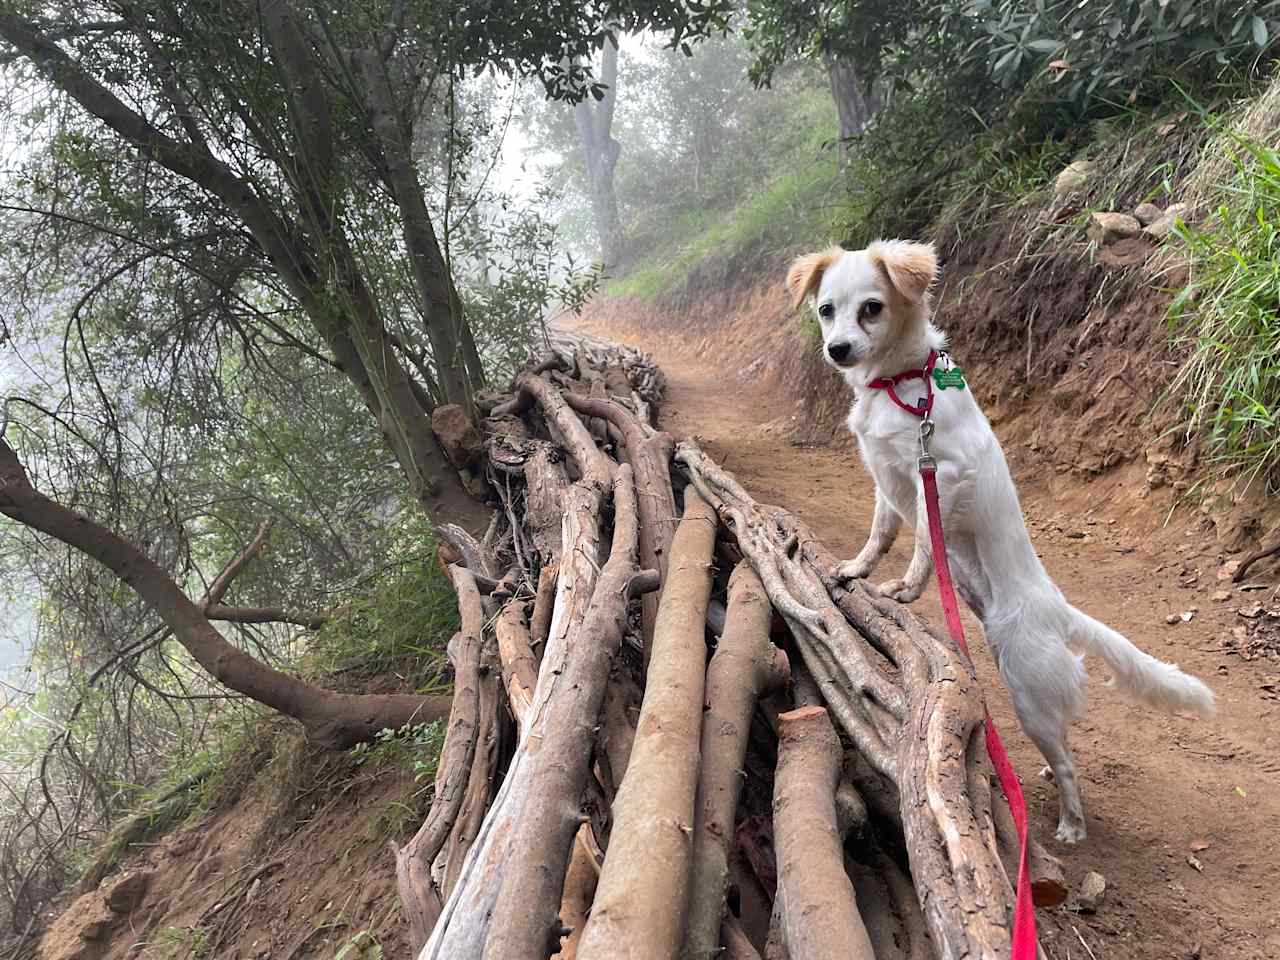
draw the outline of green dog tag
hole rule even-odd
[[[938,389],[943,390],[949,387],[953,387],[963,390],[966,384],[962,371],[957,365],[946,369],[935,367],[933,371],[933,378]]]

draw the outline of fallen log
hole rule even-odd
[[[679,443],[676,457],[732,530],[743,553],[759,574],[774,605],[786,620],[831,712],[869,765],[898,788],[901,823],[911,863],[912,876],[931,937],[940,955],[1003,960],[1009,953],[1013,897],[992,834],[981,827],[991,819],[989,804],[969,795],[971,771],[988,769],[981,733],[983,706],[970,663],[949,643],[927,631],[904,606],[870,593],[861,582],[840,583],[819,542],[799,521],[782,511],[764,508],[691,441]]]
[[[706,710],[703,716],[700,743],[702,761],[695,812],[693,862],[689,911],[683,956],[688,960],[711,960],[721,953],[720,931],[726,905],[729,848],[741,789],[751,716],[760,696],[785,685],[790,674],[785,654],[769,640],[772,609],[760,580],[748,564],[740,563],[730,579],[725,628],[706,672]]]
[[[657,615],[646,689],[626,776],[613,803],[613,828],[592,910],[577,951],[580,960],[633,959],[676,956],[681,943],[689,877],[694,804],[697,785],[706,647],[704,638],[717,521],[714,511],[694,489],[686,488],[683,516],[672,543],[668,582]]]
[[[790,960],[876,960],[870,940],[857,907],[853,885],[845,869],[834,802],[841,763],[840,743],[823,707],[804,707],[780,716],[781,736],[773,810],[778,862],[778,893],[782,935]]]
[[[416,944],[424,943],[439,917],[443,896],[431,875],[432,864],[448,839],[463,803],[471,776],[480,722],[479,669],[483,643],[482,633],[483,613],[479,594],[470,570],[456,566],[450,566],[450,574],[458,594],[461,628],[450,641],[448,655],[454,669],[454,695],[444,742],[438,762],[433,802],[425,822],[405,847],[395,851],[398,890],[409,920],[411,941]]]

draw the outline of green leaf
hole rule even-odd
[[[1252,33],[1254,42],[1260,49],[1266,46],[1268,38],[1268,31],[1267,26],[1264,20],[1257,16],[1252,17]]]

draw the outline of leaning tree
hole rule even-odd
[[[0,7],[0,54],[61,106],[55,144],[79,178],[80,195],[67,198],[63,181],[34,178],[24,212],[32,223],[66,222],[119,242],[113,281],[146,261],[165,261],[183,275],[168,301],[137,303],[138,324],[158,330],[190,318],[193,298],[218,303],[229,335],[291,344],[336,370],[353,386],[404,473],[410,494],[438,529],[479,529],[490,516],[467,476],[447,455],[432,423],[473,414],[475,393],[484,383],[483,358],[460,298],[413,149],[420,140],[415,124],[440,86],[469,70],[539,77],[549,96],[577,101],[599,90],[585,65],[617,29],[659,28],[676,44],[703,36],[723,21],[723,4],[678,3],[512,5],[387,2],[328,9],[284,0],[259,4],[5,4]],[[223,641],[202,610],[136,545],[60,506],[29,483],[14,446],[13,424],[0,452],[4,477],[0,510],[100,560],[139,592],[199,663],[223,684],[300,720],[324,739],[341,745],[402,722],[423,704],[393,704],[388,714],[366,701],[349,703],[267,667]],[[75,215],[79,200],[94,200],[95,221]]]

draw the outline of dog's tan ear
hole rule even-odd
[[[786,285],[792,297],[794,306],[799,307],[807,297],[816,292],[824,273],[845,251],[836,245],[821,251],[801,256],[794,261],[789,270],[786,279]]]
[[[887,275],[890,282],[908,302],[920,304],[924,302],[930,286],[936,277],[938,269],[937,258],[933,244],[926,244],[909,241],[893,240],[873,242],[868,248],[868,253]]]

